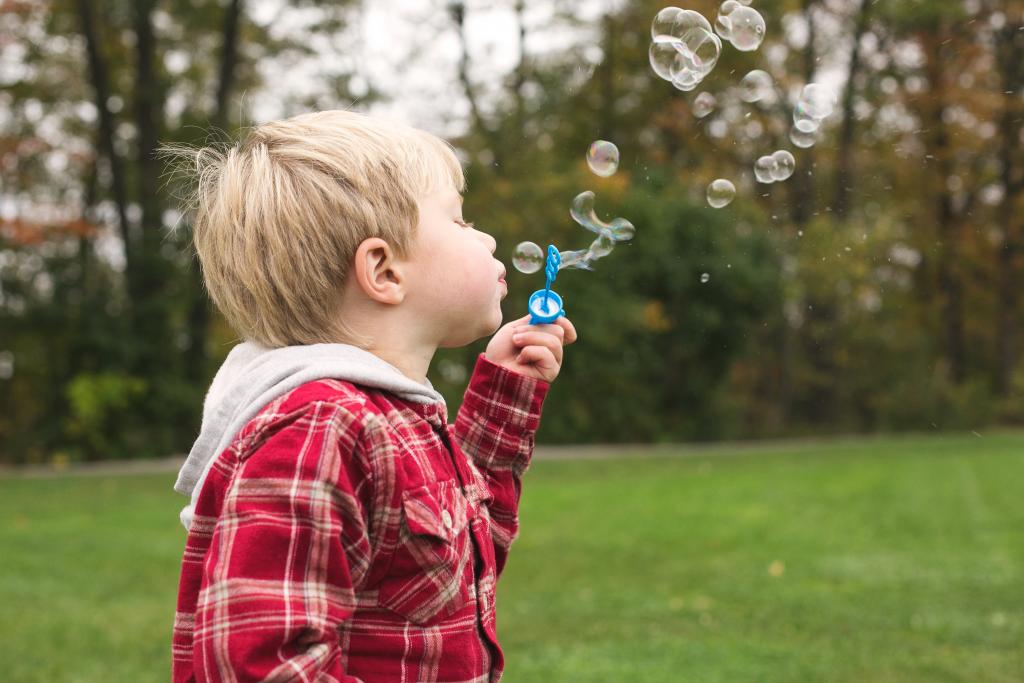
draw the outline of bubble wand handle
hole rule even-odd
[[[546,281],[545,288],[534,292],[529,299],[528,306],[530,316],[530,324],[536,324],[551,323],[564,314],[562,298],[555,291],[551,290],[551,284],[555,281],[561,262],[560,253],[554,245],[548,245],[547,256],[545,268]]]
[[[548,245],[547,256],[545,270],[546,280],[545,293],[545,305],[547,307],[551,284],[555,281],[561,262],[560,252],[553,245]]]

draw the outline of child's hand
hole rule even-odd
[[[577,333],[572,323],[563,316],[550,324],[530,325],[529,314],[500,328],[488,344],[485,353],[486,358],[492,362],[524,375],[549,382],[553,381],[559,373],[563,357],[563,346],[575,342],[577,338]]]

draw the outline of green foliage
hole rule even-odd
[[[79,447],[84,455],[97,459],[109,459],[118,456],[119,436],[123,426],[125,416],[147,392],[147,382],[144,378],[112,373],[98,374],[82,374],[75,377],[68,383],[66,391],[71,410],[66,433]]]
[[[744,350],[766,311],[778,306],[779,274],[768,234],[735,225],[724,213],[690,204],[668,186],[650,191],[633,191],[624,197],[619,210],[636,224],[639,236],[597,263],[594,273],[570,270],[561,272],[557,287],[580,334],[580,341],[568,351],[562,377],[553,390],[541,437],[553,441],[651,441],[722,438],[735,420],[722,400],[730,365]],[[577,236],[589,241],[582,228]],[[705,272],[711,279],[702,284]]]

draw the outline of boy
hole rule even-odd
[[[494,588],[516,534],[521,475],[528,467],[547,385],[559,374],[563,347],[577,338],[570,321],[530,327],[525,317],[501,328],[500,300],[508,293],[493,238],[464,221],[461,210],[462,170],[449,145],[425,132],[349,112],[332,110],[261,125],[227,154],[201,150],[194,238],[208,292],[245,342],[232,349],[205,398],[202,429],[174,487],[193,499],[181,514],[187,531],[173,639],[173,681],[498,681],[504,666],[495,628]],[[464,345],[498,330],[477,362],[454,426],[447,423],[444,401],[425,378],[436,348]]]

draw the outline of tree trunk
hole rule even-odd
[[[160,169],[156,154],[161,127],[162,109],[161,85],[155,70],[155,37],[153,33],[152,12],[156,0],[138,0],[133,4],[136,39],[136,73],[134,86],[138,176],[138,201],[141,211],[141,232],[136,256],[139,267],[136,271],[136,277],[129,281],[129,295],[134,303],[134,331],[143,342],[139,345],[134,364],[136,372],[146,373],[171,364],[170,324],[167,298],[164,294],[168,270],[167,263],[160,253],[164,233],[159,183]]]
[[[80,26],[85,42],[89,79],[93,88],[98,116],[98,148],[108,160],[111,176],[111,185],[110,189],[117,213],[117,228],[122,240],[126,258],[126,279],[131,280],[133,264],[133,243],[130,225],[126,215],[127,195],[122,161],[114,147],[114,118],[108,106],[110,95],[107,64],[99,48],[100,44],[91,0],[77,0],[77,12]]]
[[[789,183],[792,222],[797,226],[805,226],[815,209],[816,181],[813,173],[815,162],[814,147],[802,150],[800,163]],[[816,71],[817,59],[815,44],[815,26],[812,13],[818,0],[804,0],[802,9],[808,28],[807,43],[803,51],[802,75],[806,84],[812,82]]]
[[[842,114],[843,118],[837,147],[836,176],[836,184],[833,205],[833,211],[839,220],[845,220],[849,209],[851,185],[853,181],[852,172],[852,154],[854,146],[854,133],[855,123],[853,107],[856,90],[856,81],[860,67],[860,45],[861,39],[867,28],[872,2],[868,0],[861,0],[861,5],[857,16],[851,49],[842,103]]]
[[[527,68],[526,47],[525,4],[525,0],[516,0],[515,7],[515,12],[518,28],[518,45],[519,53],[518,62],[514,72],[513,93],[515,104],[515,129],[519,140],[523,140],[525,136],[525,102],[523,90],[525,85]]]
[[[942,23],[934,34],[922,35],[922,43],[926,52],[926,68],[930,89],[930,99],[924,108],[926,128],[931,131],[927,149],[934,158],[935,171],[932,175],[935,194],[936,227],[938,240],[937,277],[941,301],[942,335],[951,378],[957,384],[962,383],[966,375],[966,350],[964,341],[963,290],[959,265],[961,250],[958,217],[954,209],[952,194],[947,185],[947,179],[953,174],[953,151],[950,144],[948,126],[943,117],[947,102],[944,59],[948,59],[943,44],[949,36],[948,24]]]
[[[458,71],[459,79],[469,103],[474,126],[486,141],[493,156],[493,172],[502,173],[502,155],[498,138],[486,123],[478,103],[475,89],[469,76],[469,63],[468,48],[465,30],[465,2],[454,2],[449,5],[450,14],[456,26],[461,49]]]
[[[191,297],[187,318],[188,322],[189,345],[185,353],[184,377],[191,383],[199,383],[208,380],[206,348],[211,314],[210,304],[203,283],[201,269],[195,250],[191,250],[189,277],[189,289]],[[222,27],[221,59],[215,99],[217,105],[211,122],[215,128],[226,132],[230,122],[229,110],[231,94],[234,88],[238,58],[238,35],[243,9],[242,0],[232,0],[225,11]]]
[[[1024,188],[1024,173],[1018,155],[1024,109],[1017,94],[1024,85],[1024,32],[1018,30],[1019,21],[1012,21],[1008,19],[1006,25],[997,35],[997,62],[1001,79],[1002,109],[999,121],[1001,180],[1006,193],[998,210],[999,223],[1003,232],[1003,240],[999,254],[998,358],[996,384],[998,395],[1005,397],[1011,393],[1016,364],[1018,329],[1018,262],[1021,251],[1021,218],[1018,210],[1019,198]]]
[[[610,11],[604,18],[604,57],[600,68],[601,72],[601,81],[602,103],[600,108],[599,135],[601,139],[614,141],[615,135],[615,75],[616,41],[615,18]]]

